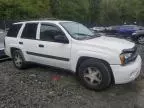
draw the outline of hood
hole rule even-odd
[[[96,46],[101,48],[110,49],[114,51],[122,52],[123,49],[129,49],[134,47],[135,45],[135,44],[129,41],[122,39],[112,37],[100,36],[102,37],[98,37],[93,39],[88,40],[84,40],[83,43],[86,45]]]

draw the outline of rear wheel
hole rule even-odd
[[[20,50],[16,50],[12,52],[12,59],[14,64],[16,68],[21,69],[27,68],[26,67],[26,63],[22,53]]]
[[[90,59],[86,60],[80,65],[80,66],[78,70],[78,73],[80,80],[87,88],[97,90],[101,90],[106,88],[110,86],[111,80],[111,75],[108,68],[106,64],[100,60]]]

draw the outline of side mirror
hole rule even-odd
[[[63,35],[56,35],[55,37],[54,35],[54,40],[55,38],[56,42],[65,43],[63,44],[68,44],[69,42],[67,38]]]

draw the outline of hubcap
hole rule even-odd
[[[102,76],[99,70],[100,69],[98,69],[95,67],[88,67],[84,72],[84,80],[88,83],[96,85],[101,83],[102,80]]]
[[[144,37],[140,37],[139,36],[138,41],[140,44],[144,44]]]
[[[14,62],[17,67],[20,67],[22,64],[22,60],[19,54],[17,52],[14,56]]]

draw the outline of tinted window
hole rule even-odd
[[[23,24],[13,24],[8,31],[7,36],[10,37],[17,37],[19,31],[22,25]]]
[[[40,40],[47,41],[55,42],[54,36],[60,35],[64,35],[64,33],[57,27],[52,25],[42,24],[40,30]]]
[[[37,27],[38,24],[34,23],[35,24],[26,24],[22,34],[21,38],[30,39],[36,39],[36,35]]]

